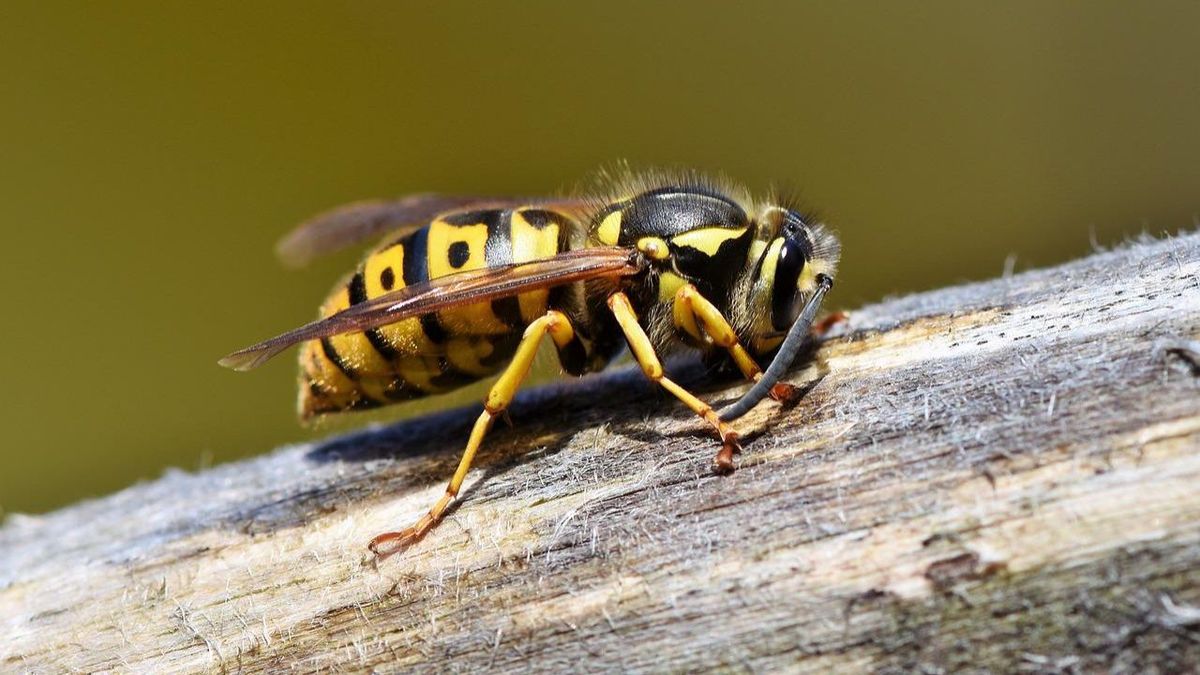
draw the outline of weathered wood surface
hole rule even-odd
[[[1093,671],[1195,670],[1200,662],[1200,370],[1194,350],[1200,334],[1200,234],[1123,247],[1058,268],[907,297],[860,309],[793,380],[815,383],[806,399],[789,411],[768,402],[738,424],[751,439],[736,475],[716,478],[708,470],[717,443],[692,415],[627,371],[526,396],[513,412],[516,429],[497,428],[471,474],[464,503],[422,543],[376,565],[363,549],[370,536],[409,521],[430,504],[451,472],[475,410],[453,411],[192,474],[180,472],[42,517],[12,517],[0,530],[0,671],[356,670],[585,669],[891,670]],[[733,383],[706,395],[725,402],[744,388]]]

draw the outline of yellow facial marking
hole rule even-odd
[[[761,258],[766,249],[768,242],[762,240],[756,239],[751,243],[748,255],[748,260],[755,261]]]
[[[765,283],[769,284],[773,287],[779,253],[780,249],[783,245],[783,239],[777,239],[771,243],[767,249],[761,270],[759,278],[760,283]]]
[[[620,233],[622,217],[621,211],[615,211],[605,217],[596,231],[596,236],[601,243],[611,246],[617,245]]]
[[[816,285],[815,279],[816,275],[813,265],[809,264],[805,264],[798,278],[797,286],[801,291],[808,292],[814,289]]]
[[[746,228],[726,228],[714,227],[694,230],[677,235],[671,239],[678,246],[686,246],[696,249],[709,256],[715,255],[724,242],[741,236],[746,232]]]
[[[652,260],[664,260],[669,257],[670,253],[669,248],[666,242],[660,238],[656,237],[644,237],[638,240],[637,245],[638,250]]]

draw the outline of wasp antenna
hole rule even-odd
[[[817,288],[788,332],[780,348],[761,378],[737,401],[720,411],[719,416],[720,420],[729,422],[740,418],[766,397],[790,367],[800,349],[808,337],[813,322],[825,295],[832,288],[833,282],[832,277],[820,273],[817,277]]]

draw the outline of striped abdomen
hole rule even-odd
[[[513,297],[436,312],[361,333],[350,333],[304,344],[300,354],[301,372],[300,414],[305,418],[324,413],[370,408],[452,390],[495,373],[509,361],[526,325],[547,312],[551,290],[540,290]],[[457,272],[553,256],[568,247],[575,223],[562,214],[542,209],[528,208],[512,210],[482,210],[445,214],[424,227],[372,251],[349,280],[337,287],[321,308],[322,317],[387,292]]]

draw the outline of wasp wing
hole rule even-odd
[[[275,252],[284,264],[293,267],[303,266],[322,254],[332,252],[391,233],[398,235],[425,225],[438,214],[462,209],[509,208],[534,204],[571,209],[581,206],[581,200],[449,195],[422,193],[391,200],[369,200],[350,203],[322,213],[302,223],[277,243]]]
[[[598,247],[566,252],[544,259],[468,271],[436,278],[384,294],[229,355],[219,361],[221,365],[238,370],[248,370],[256,367],[294,344],[341,334],[368,330],[439,310],[512,296],[528,291],[596,278],[630,276],[642,270],[632,249],[616,247]]]

